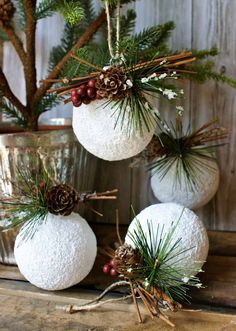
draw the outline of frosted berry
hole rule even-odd
[[[105,264],[103,267],[103,272],[107,274],[110,273],[111,267],[109,264]]]
[[[81,106],[82,102],[82,100],[80,99],[75,103],[73,103],[74,108],[75,107],[77,107]]]
[[[96,96],[96,90],[93,88],[89,87],[87,90],[87,96],[92,99],[94,99]]]
[[[113,277],[117,277],[118,275],[118,273],[115,268],[111,268],[110,271],[110,275]]]
[[[71,91],[71,97],[79,95],[78,94],[78,93],[76,89],[75,89]]]
[[[92,100],[88,97],[83,97],[82,100],[83,103],[87,105],[88,103],[89,105]]]
[[[87,86],[91,88],[95,88],[96,82],[96,80],[89,80],[87,84]]]
[[[86,94],[86,87],[87,86],[83,85],[82,86],[81,85],[77,91],[78,95],[81,97],[85,96]]]
[[[115,263],[113,259],[112,258],[109,262],[109,265],[113,268],[115,268]]]
[[[74,95],[72,96],[71,97],[72,103],[75,104],[80,100],[80,97],[78,95]]]

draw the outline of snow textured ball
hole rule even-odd
[[[23,227],[16,239],[14,252],[16,261],[20,271],[28,281],[40,288],[47,290],[61,290],[72,286],[78,283],[84,279],[92,269],[96,257],[97,249],[96,237],[86,221],[79,214],[73,213],[68,216],[56,216],[48,213],[47,218],[37,229],[32,238],[27,239],[23,239],[25,228]]]
[[[219,186],[220,174],[219,168],[215,160],[213,160],[198,158],[198,163],[196,171],[194,175],[196,184],[195,186],[186,184],[186,176],[183,170],[178,172],[178,180],[177,177],[177,171],[176,162],[174,162],[168,172],[163,176],[162,172],[154,172],[151,176],[151,187],[156,198],[161,202],[175,202],[180,204],[191,209],[196,209],[201,207],[205,205],[213,198],[217,191]],[[200,163],[201,169],[198,168]]]
[[[129,234],[134,234],[134,231],[137,230],[137,220],[139,221],[147,239],[149,245],[151,244],[148,229],[148,222],[153,230],[154,238],[157,236],[157,240],[163,239],[166,233],[168,233],[173,224],[178,222],[171,241],[174,244],[177,240],[181,238],[177,250],[182,253],[169,261],[170,265],[174,263],[175,268],[181,267],[180,268],[185,271],[185,276],[188,277],[192,275],[195,275],[205,262],[208,254],[209,244],[207,233],[205,228],[202,222],[194,212],[180,205],[173,203],[162,203],[158,204],[152,205],[141,211],[131,223],[128,230],[125,240],[125,242],[134,246]],[[175,255],[176,251],[172,253]]]
[[[74,132],[81,144],[92,154],[102,159],[110,161],[115,161],[129,158],[138,154],[148,145],[153,135],[155,127],[149,129],[150,131],[147,130],[144,123],[142,133],[137,132],[133,127],[129,132],[128,121],[129,114],[132,110],[127,107],[126,111],[126,115],[122,124],[122,129],[120,119],[117,123],[117,118],[119,111],[115,105],[115,102],[111,101],[107,106],[105,100],[95,100],[88,105],[82,104],[79,108],[73,107],[73,121],[72,123]]]

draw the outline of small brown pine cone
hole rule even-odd
[[[53,186],[47,193],[46,198],[46,202],[48,207],[48,211],[53,214],[57,215],[59,214],[65,216],[67,216],[72,213],[73,209],[74,209],[78,202],[78,195],[76,191],[70,186],[65,184],[59,184],[61,185]]]
[[[147,157],[149,161],[153,161],[154,159],[162,157],[168,153],[168,146],[166,136],[166,134],[161,132],[160,137],[154,136],[153,137],[150,143],[148,144],[147,149]]]
[[[13,17],[15,12],[15,8],[11,0],[0,0],[0,22],[2,22],[2,24],[6,24],[6,23],[10,22]]]
[[[126,74],[123,68],[118,66],[112,66],[106,70],[102,71],[98,78],[96,83],[96,87],[98,90],[98,94],[103,98],[111,99],[114,100],[118,100],[123,98],[129,94],[130,92],[130,88],[132,87],[132,83],[131,81]]]
[[[117,248],[115,252],[114,261],[115,267],[116,265],[116,270],[121,274],[122,274],[126,277],[131,278],[133,274],[133,269],[136,268],[140,267],[142,264],[142,258],[140,253],[138,249],[136,248],[137,249],[132,248],[132,246],[126,243],[124,243],[124,244]]]

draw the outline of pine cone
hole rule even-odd
[[[168,141],[167,137],[168,137],[165,133],[161,133],[159,138],[155,136],[154,135],[150,143],[148,144],[147,149],[147,157],[149,161],[151,161],[157,158],[158,158],[162,157],[168,153]]]
[[[128,278],[133,278],[131,277],[135,274],[132,273],[136,270],[132,270],[142,265],[142,258],[140,253],[138,249],[136,249],[132,248],[132,246],[126,243],[125,243],[116,249],[114,259],[114,263],[118,272]]]
[[[96,84],[96,87],[98,90],[99,95],[103,98],[105,98],[115,100],[121,99],[128,95],[132,86],[132,82],[131,81],[127,76],[123,68],[117,66],[113,66],[102,72],[99,77]]]
[[[65,184],[61,184],[53,187],[49,190],[46,196],[46,202],[48,207],[48,211],[53,214],[57,215],[59,214],[65,216],[67,216],[72,213],[73,209],[74,209],[78,202],[78,195],[76,191],[71,187],[70,186]]]
[[[15,8],[11,0],[0,0],[0,22],[2,22],[2,24],[5,24],[11,21],[15,12]]]

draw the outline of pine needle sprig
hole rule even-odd
[[[184,183],[186,188],[192,191],[195,191],[199,185],[202,185],[201,180],[197,174],[203,171],[211,173],[212,171],[216,171],[214,166],[209,161],[214,160],[215,156],[214,156],[216,148],[225,145],[218,141],[228,138],[228,130],[221,127],[216,127],[212,126],[217,122],[214,120],[207,123],[197,130],[191,132],[191,130],[183,131],[182,125],[177,125],[175,128],[174,125],[162,127],[162,133],[154,137],[151,143],[147,148],[147,152],[150,156],[148,168],[154,175],[156,172],[162,181],[172,168],[175,167],[176,176],[173,185],[174,189],[183,185],[182,179],[184,175]],[[154,147],[154,152],[151,151]]]

